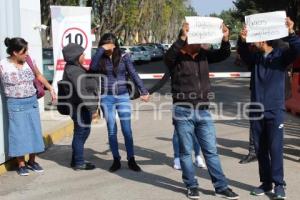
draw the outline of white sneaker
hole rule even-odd
[[[177,170],[181,170],[180,159],[179,158],[175,158],[174,161],[174,163],[173,168]]]
[[[200,158],[202,157],[198,155],[195,159],[195,165],[200,168],[206,168],[206,166],[202,158]]]

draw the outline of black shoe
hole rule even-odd
[[[131,157],[128,161],[128,165],[129,169],[134,170],[132,171],[140,172],[141,170],[141,169],[137,164],[134,157]]]
[[[279,186],[275,186],[274,191],[274,195],[273,199],[276,200],[281,200],[286,199],[285,190],[283,185],[277,185]]]
[[[121,165],[120,158],[114,158],[113,164],[112,165],[109,169],[110,172],[114,172],[120,169],[121,167]]]
[[[257,160],[256,155],[250,154],[249,154],[245,156],[238,162],[241,164],[245,164],[256,161]]]
[[[283,181],[283,186],[285,190],[287,187],[287,185],[285,181]]]
[[[85,163],[82,165],[76,165],[72,168],[77,171],[82,170],[91,170],[95,169],[95,165],[91,163]]]
[[[216,196],[232,200],[239,199],[239,195],[234,192],[233,192],[231,188],[228,188],[220,192],[216,192],[216,194],[215,192]]]
[[[264,183],[262,184],[258,187],[253,190],[250,194],[255,196],[259,196],[263,195],[267,193],[271,193],[273,189],[272,183]]]
[[[70,166],[73,168],[76,166],[74,162],[72,160]],[[92,164],[92,163],[88,161],[84,161],[85,164]]]
[[[187,197],[191,199],[199,199],[200,197],[199,193],[198,188],[188,188],[187,191]]]

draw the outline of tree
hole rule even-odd
[[[92,29],[96,36],[96,40],[98,41],[101,35],[107,32],[111,32],[115,34],[126,44],[132,44],[142,42],[169,42],[175,39],[177,35],[185,16],[192,16],[197,15],[194,9],[187,4],[187,0],[107,0],[41,0],[42,23],[51,26],[50,13],[50,5],[70,5],[77,6],[84,3],[88,6],[92,7]],[[46,37],[43,43],[46,44],[46,38],[51,35],[51,28],[48,29]]]
[[[296,28],[300,29],[300,1],[298,0],[275,0],[277,1],[271,0],[237,0],[234,2],[236,9],[237,7],[236,17],[243,21],[243,17],[250,14],[262,12],[267,12],[280,10],[284,10],[288,13],[286,14],[292,18],[292,19],[296,24]]]

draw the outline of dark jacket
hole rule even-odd
[[[98,78],[95,77],[95,75],[89,74],[86,69],[83,68],[78,62],[79,56],[83,53],[84,49],[78,45],[73,45],[63,48],[63,55],[66,62],[62,80],[71,83],[73,92],[72,91],[71,96],[68,102],[71,103],[76,112],[80,105],[85,108],[92,113],[94,113],[97,111],[99,99],[99,91],[98,93],[99,83]]]
[[[285,39],[289,44],[289,48],[274,48],[272,52],[265,57],[262,53],[258,52],[254,53],[249,51],[248,44],[239,40],[238,43],[240,55],[243,61],[249,65],[254,67],[251,68],[251,102],[263,104],[265,111],[272,110],[281,109],[285,109],[285,79],[286,71],[288,67],[300,54],[300,38],[295,35],[291,35]]]
[[[190,56],[186,54],[181,53],[181,48],[185,45],[185,41],[178,39],[170,48],[167,52],[165,56],[165,62],[168,67],[171,78],[171,82],[173,98],[174,103],[190,103],[194,106],[205,103],[209,102],[209,95],[211,88],[209,78],[209,69],[208,64],[222,61],[230,56],[230,43],[223,41],[220,49],[216,50],[207,50],[201,49],[198,55],[194,59]]]
[[[123,55],[121,59],[118,67],[117,76],[114,75],[113,70],[113,65],[111,59],[104,55],[104,51],[105,51],[101,46],[97,51],[95,55],[93,56],[92,61],[90,65],[92,71],[94,72],[98,72],[100,71],[100,67],[99,63],[101,59],[104,59],[105,64],[106,68],[106,73],[104,74],[107,78],[106,81],[103,79],[101,79],[101,93],[114,94],[119,94],[117,95],[123,94],[128,92],[127,84],[128,76],[132,79],[137,86],[141,95],[146,95],[149,93],[148,92],[139,76],[136,71],[128,54]]]

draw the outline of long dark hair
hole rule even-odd
[[[113,44],[115,45],[115,49],[113,51],[112,58],[113,68],[113,72],[114,76],[117,76],[118,71],[118,67],[121,59],[121,51],[120,46],[117,39],[115,35],[111,33],[105,33],[101,38],[99,42],[98,47],[100,47],[105,44]],[[100,61],[99,63],[100,67],[100,72],[106,74],[107,70],[106,71],[105,59],[102,59],[107,55],[104,55]]]
[[[15,37],[13,38],[5,38],[4,43],[7,48],[6,50],[7,54],[10,54],[8,55],[13,56],[13,52],[18,52],[23,51],[20,53],[22,53],[26,52],[28,48],[28,45],[27,40],[26,42],[23,38]]]

